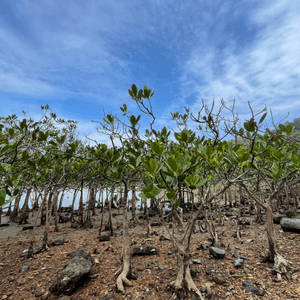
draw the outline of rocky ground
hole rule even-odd
[[[112,299],[143,300],[170,299],[172,295],[172,289],[169,285],[176,277],[176,253],[172,243],[168,238],[167,230],[162,226],[153,226],[153,236],[147,236],[147,228],[145,220],[140,220],[140,225],[130,227],[132,248],[141,245],[152,245],[157,251],[153,255],[137,256],[132,256],[132,267],[137,279],[132,281],[134,287],[126,287],[128,295],[117,293],[114,273],[120,268],[120,260],[122,248],[122,236],[121,215],[115,216],[113,220],[115,235],[108,241],[99,241],[98,234],[100,222],[100,211],[97,209],[97,216],[92,217],[94,228],[78,229],[71,228],[70,223],[59,225],[60,232],[54,232],[52,225],[49,236],[50,241],[61,236],[60,245],[51,246],[46,250],[39,252],[37,247],[32,258],[26,258],[24,250],[29,248],[32,237],[32,230],[21,230],[25,225],[12,224],[7,227],[0,227],[0,299],[27,299],[70,299],[75,300]],[[277,278],[271,271],[274,264],[263,261],[263,256],[266,252],[268,245],[265,226],[255,222],[255,216],[246,216],[251,225],[240,225],[242,243],[236,238],[236,219],[234,215],[225,219],[224,225],[216,227],[220,243],[218,247],[225,251],[225,256],[217,259],[218,249],[209,249],[209,234],[200,232],[197,225],[197,233],[193,235],[191,249],[191,273],[197,286],[203,293],[205,300],[209,298],[205,287],[209,284],[212,294],[209,299],[273,299],[279,300],[300,299],[300,263],[299,259],[300,247],[299,233],[283,232],[279,224],[274,226],[282,253],[289,261],[293,269],[292,273],[287,277]],[[84,249],[90,252],[94,262],[87,278],[70,296],[65,295],[55,296],[50,292],[49,288],[72,259],[69,252]],[[41,246],[43,227],[39,227],[35,232],[35,247]],[[29,223],[33,223],[34,218],[29,218]],[[152,217],[151,222],[156,220]]]

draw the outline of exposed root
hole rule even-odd
[[[193,293],[198,296],[198,299],[203,300],[205,300],[204,299],[201,293],[196,286],[191,276],[190,272],[189,263],[184,264],[183,260],[179,260],[178,263],[178,272],[177,277],[174,283],[174,287],[175,291],[171,299],[180,299],[180,294],[184,293],[184,290],[188,290],[191,293]]]
[[[147,232],[147,236],[151,236],[153,234],[151,225],[149,224],[147,225],[148,231]]]
[[[277,253],[274,257],[274,270],[275,270],[279,273],[284,274],[288,272],[287,268],[290,269],[289,263],[288,262],[282,255]]]
[[[187,287],[190,292],[194,292],[199,298],[200,300],[204,300],[204,299],[201,293],[196,286],[191,276],[189,268],[186,271],[185,276]]]
[[[133,286],[130,280],[127,279],[128,271],[127,273],[124,269],[118,277],[116,281],[117,286],[118,290],[122,292],[123,294],[127,294],[126,293],[123,283],[127,285],[128,286]]]

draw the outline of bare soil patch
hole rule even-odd
[[[0,299],[27,299],[54,299],[89,300],[98,299],[106,293],[110,293],[113,299],[151,299],[156,300],[171,299],[172,291],[168,285],[175,280],[177,272],[175,249],[171,240],[161,240],[161,236],[169,237],[166,229],[162,226],[156,226],[152,228],[154,233],[151,237],[147,236],[147,228],[145,220],[140,220],[141,224],[131,227],[131,247],[142,244],[147,245],[152,245],[158,249],[158,254],[150,256],[132,256],[132,263],[133,273],[139,278],[132,280],[134,287],[125,287],[129,294],[125,295],[116,292],[116,283],[114,273],[121,267],[122,236],[121,215],[113,218],[113,222],[115,234],[109,241],[99,242],[98,235],[100,220],[100,213],[97,209],[97,216],[92,217],[94,225],[91,229],[72,229],[69,223],[59,225],[60,232],[54,232],[54,227],[50,228],[49,240],[64,235],[67,242],[58,246],[52,246],[47,250],[34,255],[31,260],[20,256],[21,252],[29,247],[32,236],[32,230],[22,231],[23,225],[13,224],[7,227],[0,228]],[[252,224],[240,227],[242,243],[238,243],[238,239],[234,236],[236,232],[236,219],[226,218],[224,226],[216,226],[221,248],[227,251],[224,259],[215,259],[208,250],[200,249],[200,245],[210,240],[209,234],[197,232],[192,238],[190,258],[201,260],[201,264],[195,263],[191,264],[195,284],[204,291],[206,284],[210,284],[214,299],[300,299],[300,263],[299,259],[300,247],[299,233],[282,232],[280,225],[274,225],[282,254],[291,264],[293,271],[288,277],[283,276],[280,280],[270,272],[274,264],[262,262],[261,253],[267,253],[268,243],[264,225],[260,225],[254,221],[255,216],[249,218]],[[59,297],[52,295],[49,291],[49,287],[70,260],[67,255],[70,251],[84,249],[91,252],[95,261],[89,278],[76,291],[73,295]],[[263,296],[245,293],[243,286],[244,280],[250,280],[259,288],[265,292]],[[34,246],[41,246],[44,227],[36,229],[36,242]],[[242,256],[246,257],[243,266],[239,268],[234,267],[233,260]],[[28,265],[29,269],[21,275],[20,268],[24,265]],[[224,283],[218,281],[218,274],[226,278]],[[33,218],[28,221],[33,224]],[[206,293],[202,292],[206,300]]]

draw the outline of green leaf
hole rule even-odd
[[[153,172],[155,172],[157,168],[157,162],[153,159],[151,158],[149,162],[150,167]]]
[[[206,185],[207,179],[201,179],[196,185],[197,188],[204,185],[205,183]]]
[[[151,149],[159,156],[161,154],[160,147],[157,142],[152,142],[151,145]]]
[[[137,88],[135,84],[133,84],[131,89],[133,94],[135,95],[133,96],[137,96]]]
[[[184,143],[185,142],[187,141],[187,137],[188,137],[186,133],[184,132],[182,132],[181,135],[181,139]]]
[[[175,173],[177,170],[177,165],[175,160],[171,157],[170,156],[167,160],[167,163],[171,168]]]
[[[10,136],[12,137],[14,133],[14,130],[11,128],[10,127],[8,131]]]
[[[135,117],[136,116],[132,115],[131,114],[130,121],[133,126],[136,125],[137,122]]]
[[[180,204],[180,200],[179,200],[175,203],[174,208],[177,209],[178,208]]]
[[[296,165],[299,161],[299,159],[297,155],[293,154],[291,158],[291,159]]]
[[[289,123],[286,127],[286,133],[289,135],[291,132],[292,134],[293,128]]]
[[[170,192],[170,191],[166,193],[166,195],[169,200],[173,200],[174,196],[175,196],[175,192]]]
[[[260,119],[259,124],[261,124],[263,122],[267,115],[267,113],[264,113],[262,117]]]

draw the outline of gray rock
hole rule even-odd
[[[158,253],[158,250],[154,247],[150,245],[145,245],[147,246],[142,245],[134,247],[132,252],[132,256],[137,255],[154,255]]]
[[[70,218],[70,214],[68,213],[60,213],[59,218],[59,223],[66,223],[68,222]]]
[[[266,293],[265,292],[257,287],[251,286],[250,287],[246,287],[244,288],[246,293],[252,293],[257,295],[262,296]]]
[[[79,287],[79,286],[87,276],[90,272],[93,264],[93,259],[89,251],[83,250],[74,251],[69,254],[73,258],[67,266],[58,276],[54,283],[50,286],[49,290],[54,294],[59,295],[63,294],[67,295],[71,295],[75,289]]]
[[[233,260],[234,266],[234,267],[238,268],[243,266],[244,260],[242,259],[235,259],[237,260]]]
[[[75,229],[79,228],[79,224],[76,222],[72,222],[71,224],[71,228],[74,228]]]
[[[253,286],[254,285],[252,281],[250,280],[246,280],[243,282],[243,286],[246,287]]]
[[[41,290],[40,292],[36,292],[35,295],[35,297],[39,297],[42,296],[43,292]]]
[[[20,255],[22,257],[27,257],[29,249],[25,249],[25,251],[24,249]]]
[[[99,300],[113,300],[114,299],[112,294],[108,293],[109,294],[106,294],[100,297]]]
[[[83,222],[82,227],[85,229],[94,227],[93,226],[93,224],[91,220],[85,220],[87,221]]]
[[[250,220],[248,218],[242,217],[238,219],[238,224],[243,225],[250,225]]]
[[[221,275],[217,275],[216,273],[213,278],[216,283],[219,284],[224,284],[226,282],[227,278],[228,277]]]
[[[19,272],[21,273],[25,273],[28,269],[29,271],[30,266],[29,268],[29,265],[25,265],[21,266],[21,267]]]
[[[65,240],[64,236],[61,236],[52,240],[52,244],[53,246],[60,245],[64,244]]]
[[[285,231],[293,232],[297,232],[300,233],[300,219],[282,218],[280,222],[281,228]]]
[[[146,264],[145,262],[146,269],[147,269],[151,270],[153,267],[152,263],[151,262],[147,262]]]
[[[41,252],[41,248],[39,247],[33,247],[33,254],[37,254]]]
[[[200,259],[192,259],[191,262],[195,264],[202,264]]]
[[[108,234],[103,235],[99,236],[99,241],[110,241],[110,235]]]
[[[206,273],[207,275],[211,275],[213,271],[214,270],[208,269],[206,269]]]
[[[211,255],[212,255],[216,258],[217,258],[221,259],[225,257],[225,252],[226,254],[225,250],[215,247],[210,247],[209,250]]]

